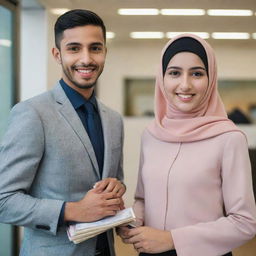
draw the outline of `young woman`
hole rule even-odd
[[[239,246],[254,237],[256,230],[256,209],[252,186],[250,162],[246,137],[228,118],[217,90],[217,77],[216,62],[213,50],[206,41],[194,35],[183,34],[170,41],[163,50],[159,72],[156,78],[155,99],[155,121],[145,129],[142,138],[141,159],[134,208],[140,226],[132,229],[122,228],[118,231],[124,242],[133,244],[141,256],[148,255],[209,256],[232,255],[231,250]]]

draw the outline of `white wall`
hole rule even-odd
[[[21,51],[20,49],[21,54],[20,59],[21,59],[20,68],[21,66],[20,79],[20,99],[23,100],[27,99],[42,92],[46,91],[47,87],[47,59],[48,54],[47,39],[47,15],[44,9],[38,9],[22,9],[21,12]]]
[[[116,46],[110,42],[108,48],[108,54],[105,69],[102,76],[101,76],[99,88],[99,97],[110,106],[122,113],[123,111],[123,79],[129,77],[154,77],[157,70],[160,58],[160,53],[164,43],[157,43],[149,45],[142,41],[132,45]],[[232,47],[225,45],[218,45],[214,47],[216,54],[218,66],[219,78],[246,79],[256,79],[256,47],[246,45],[244,46],[239,44],[237,47]]]

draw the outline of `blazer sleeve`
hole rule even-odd
[[[16,105],[12,110],[10,115],[8,129],[1,143],[0,158],[0,222],[18,225],[41,230],[55,235],[57,231],[57,225],[63,201],[37,198],[30,196],[30,189],[34,179],[37,174],[38,168],[41,159],[44,153],[44,131],[42,122],[36,110],[27,102],[23,102]]]
[[[171,230],[176,250],[179,256],[196,255],[222,255],[241,245],[255,236],[256,230],[256,210],[254,197],[252,188],[251,167],[248,152],[248,146],[244,135],[238,131],[230,134],[229,138],[226,142],[223,152],[221,167],[222,189],[223,198],[226,216],[221,217],[215,221],[188,226]]]

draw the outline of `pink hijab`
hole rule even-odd
[[[160,64],[159,71],[156,77],[155,90],[155,119],[147,128],[150,133],[155,137],[163,141],[172,142],[190,142],[202,140],[232,131],[240,131],[232,121],[228,119],[223,103],[220,98],[217,88],[217,72],[216,61],[213,49],[211,47],[206,41],[192,34],[182,34],[169,41],[163,49]],[[190,113],[184,113],[175,108],[168,100],[164,89],[162,59],[165,52],[169,45],[173,43],[176,40],[183,37],[190,37],[195,39],[202,45],[206,52],[208,63],[208,77],[209,83],[207,91],[200,105]]]

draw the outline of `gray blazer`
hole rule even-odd
[[[57,225],[63,201],[76,201],[81,199],[87,191],[91,189],[94,183],[100,180],[100,176],[96,158],[89,138],[76,112],[59,84],[57,84],[54,89],[16,105],[11,112],[8,129],[2,141],[0,155],[0,222],[24,226],[24,235],[20,255],[25,256],[72,256],[94,256],[96,237],[76,245],[70,242],[67,236],[65,227],[58,228]],[[123,180],[122,157],[123,135],[123,123],[120,115],[98,102],[103,129],[105,148],[103,177],[114,177]],[[108,236],[112,256],[114,255],[112,231],[108,231]]]

